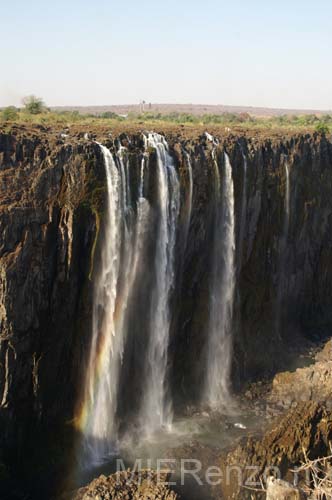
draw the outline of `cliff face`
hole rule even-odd
[[[266,368],[266,355],[269,364],[280,339],[286,347],[299,332],[313,337],[330,332],[331,322],[331,290],[330,279],[332,271],[328,256],[331,255],[331,205],[330,196],[332,184],[331,167],[332,163],[331,144],[324,139],[316,142],[311,139],[300,138],[287,144],[282,144],[274,151],[268,146],[263,149],[261,158],[257,162],[255,179],[249,180],[250,191],[247,236],[240,285],[242,296],[241,303],[242,331],[245,336],[242,342],[240,333],[238,342],[244,346],[242,353],[246,356],[249,374],[253,369],[258,373],[262,366]],[[285,223],[285,198],[286,194],[285,161],[289,171],[289,220]],[[286,154],[287,158],[282,160],[281,156]],[[259,351],[261,359],[257,358]]]
[[[223,165],[223,152],[225,147],[232,163],[235,197],[236,241],[236,291],[233,326],[233,380],[236,384],[274,371],[283,360],[286,350],[303,335],[313,338],[331,331],[332,323],[332,145],[324,138],[304,136],[275,141],[230,137],[215,147],[204,137],[192,140],[170,134],[167,138],[180,175],[182,204],[177,242],[177,277],[172,306],[172,324],[169,371],[174,399],[180,403],[197,400],[204,371],[209,308],[209,285],[211,278],[211,248],[214,214],[213,192],[215,179],[213,149],[219,165]],[[79,397],[91,334],[92,281],[101,243],[105,178],[103,160],[98,146],[81,134],[70,137],[60,136],[46,129],[32,132],[15,129],[0,133],[0,289],[0,414],[2,430],[0,445],[6,462],[16,463],[22,459],[23,450],[32,450],[35,444],[32,434],[38,430],[51,441],[44,446],[53,445],[65,431],[66,425],[74,416],[75,405]],[[122,145],[128,148],[132,188],[136,192],[144,143],[141,136],[121,137]],[[135,339],[129,338],[125,360],[123,386],[132,384],[127,391],[135,400],[136,377],[130,375],[129,368],[136,370],[142,361],[133,360],[134,355],[140,356],[142,347],[134,347]],[[155,178],[155,154],[151,151],[145,182],[147,196],[153,207]],[[189,175],[188,152],[193,176],[192,208],[187,243],[185,239]],[[113,140],[100,136],[99,140],[114,149]],[[41,461],[37,446],[36,461]]]
[[[83,346],[89,333],[91,288],[88,277],[90,271],[92,250],[96,233],[95,207],[98,203],[91,187],[98,185],[99,166],[95,146],[66,145],[60,140],[42,132],[35,135],[14,131],[9,134],[0,134],[1,235],[0,240],[0,313],[1,335],[0,359],[1,439],[2,460],[11,466],[23,462],[39,463],[56,461],[56,457],[41,454],[41,445],[48,449],[48,439],[55,454],[57,445],[61,451],[60,428],[63,435],[64,422],[72,416]],[[104,173],[101,168],[101,178],[103,183]]]
[[[331,303],[332,297],[331,278],[332,268],[329,262],[332,248],[332,204],[330,198],[332,186],[332,145],[324,138],[306,136],[274,141],[265,141],[231,138],[218,147],[218,162],[222,163],[221,149],[225,147],[229,154],[233,168],[236,220],[236,260],[237,272],[233,327],[233,382],[237,384],[263,374],[271,374],[286,362],[291,349],[300,350],[304,337],[313,339],[331,332]],[[195,399],[198,395],[206,364],[204,360],[208,318],[211,251],[212,189],[213,178],[210,153],[204,148],[196,146],[192,159],[194,183],[193,210],[185,261],[183,284],[179,306],[179,321],[174,329],[174,386]],[[179,400],[184,398],[180,390]]]

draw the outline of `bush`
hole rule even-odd
[[[37,97],[33,95],[29,95],[31,96],[28,96],[23,99],[23,103],[25,107],[25,110],[30,114],[39,114],[46,110],[46,107],[44,101],[40,98]]]
[[[16,120],[18,116],[18,112],[17,108],[13,106],[9,106],[4,109],[3,110],[1,114],[3,120],[6,121],[12,121]]]
[[[108,119],[117,119],[121,118],[118,114],[110,111],[107,111],[97,116],[101,117],[99,118]]]
[[[323,135],[325,135],[329,134],[330,130],[327,124],[322,122],[318,123],[320,124],[317,124],[315,129],[316,131],[317,132]]]

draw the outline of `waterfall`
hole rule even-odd
[[[243,248],[245,232],[246,225],[247,203],[247,158],[241,147],[242,154],[243,160],[243,181],[242,194],[241,213],[240,226],[239,243],[237,263],[237,268],[238,274],[241,272],[243,255]]]
[[[189,180],[188,191],[186,201],[186,210],[185,231],[185,240],[187,240],[189,229],[191,217],[192,208],[193,186],[193,177],[191,161],[190,156],[187,152],[186,154],[187,166]]]
[[[204,134],[207,140],[213,144],[213,146],[218,146],[219,142],[220,141],[206,131]]]
[[[170,294],[174,285],[175,271],[174,263],[177,223],[180,205],[180,189],[178,176],[172,159],[168,152],[168,146],[164,137],[157,134],[148,134],[148,145],[155,149],[157,157],[156,173],[157,187],[158,221],[156,239],[156,250],[154,266],[155,278],[155,285],[152,291],[150,321],[149,329],[150,333],[147,361],[147,370],[143,401],[141,412],[141,422],[145,434],[150,434],[162,427],[169,427],[172,421],[172,405],[167,386],[167,372],[169,337],[171,316],[170,311]]]
[[[216,192],[215,201],[214,243],[213,254],[213,263],[210,294],[210,306],[209,337],[206,384],[204,394],[211,407],[216,407],[227,404],[230,400],[229,391],[229,380],[231,364],[232,338],[232,322],[235,280],[235,226],[234,203],[234,188],[232,174],[232,169],[228,155],[224,154],[224,172],[222,186],[220,190],[220,175],[218,165],[214,154]]]
[[[117,443],[117,421],[116,417],[120,374],[127,331],[127,309],[136,275],[149,221],[149,204],[143,197],[139,197],[137,207],[137,216],[135,221],[130,199],[129,172],[128,162],[124,159],[124,148],[120,148],[115,161],[111,153],[106,147],[99,145],[103,154],[107,184],[107,205],[105,227],[105,235],[102,248],[100,270],[94,285],[93,322],[92,340],[87,375],[86,394],[80,422],[84,436],[83,443],[84,465],[90,465],[102,462],[114,451]]]
[[[116,157],[120,166],[120,168],[122,179],[122,186],[124,205],[124,209],[127,210],[131,206],[130,178],[128,163],[124,157],[126,149],[122,146],[120,146]]]
[[[285,188],[284,211],[283,227],[280,240],[279,251],[278,277],[276,307],[276,317],[275,322],[276,334],[280,340],[282,337],[281,327],[282,325],[282,302],[286,292],[285,290],[286,284],[286,255],[288,234],[289,230],[290,208],[290,183],[289,166],[286,158],[285,163],[285,181],[286,179]]]
[[[92,339],[87,370],[84,404],[79,417],[80,427],[83,433],[83,445],[84,465],[89,466],[104,462],[118,447],[118,405],[124,352],[128,335],[130,303],[134,288],[141,286],[137,279],[141,272],[145,254],[147,238],[151,238],[152,212],[149,202],[144,197],[144,179],[146,152],[142,157],[138,181],[136,212],[132,204],[133,195],[130,188],[130,172],[126,149],[121,146],[114,158],[106,147],[99,145],[103,156],[106,174],[107,196],[104,237],[101,253],[100,267],[94,283],[93,321]],[[153,288],[148,292],[150,299],[150,312],[144,335],[148,342],[145,361],[146,373],[142,375],[143,394],[141,403],[140,418],[146,435],[164,426],[170,426],[172,419],[172,406],[167,385],[168,352],[171,316],[170,300],[175,278],[175,249],[180,208],[180,190],[179,179],[165,139],[157,134],[149,134],[145,143],[156,150],[156,198],[154,211],[157,218],[156,231],[152,238],[155,243],[155,260],[151,270],[153,277]]]
[[[236,278],[237,282],[236,293],[236,300],[234,308],[235,321],[234,322],[234,329],[237,331],[241,331],[242,327],[241,288],[241,275],[243,259],[244,244],[246,227],[247,217],[247,158],[242,148],[241,144],[239,144],[242,153],[243,163],[243,175],[241,203],[240,225],[237,249],[236,266]]]
[[[119,173],[112,155],[106,147],[100,145],[104,159],[107,184],[107,205],[105,239],[101,255],[101,269],[94,287],[93,320],[92,342],[87,377],[89,392],[85,402],[86,406],[83,425],[85,453],[89,462],[96,463],[106,457],[110,452],[114,442],[115,426],[116,397],[117,385],[115,380],[122,352],[122,338],[116,334],[114,318],[121,261],[120,255],[121,249],[121,217],[123,210],[123,194],[122,177]]]
[[[145,155],[142,155],[141,164],[140,176],[139,191],[139,195],[140,199],[143,198],[144,192],[144,178],[145,160],[146,160]]]
[[[190,156],[187,152],[185,152],[186,158],[188,177],[188,188],[186,196],[185,205],[185,216],[183,234],[183,251],[185,252],[186,247],[188,238],[192,209],[193,187],[193,177],[191,161]]]
[[[289,222],[290,210],[290,187],[289,168],[287,161],[285,164],[286,182],[286,196],[285,207],[286,211],[285,224],[285,228],[286,238],[288,235]]]

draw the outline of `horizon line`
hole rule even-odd
[[[147,106],[151,105],[153,107],[159,106],[162,107],[168,107],[166,106],[174,107],[178,106],[198,108],[231,108],[239,110],[239,111],[244,110],[280,111],[291,112],[314,113],[318,113],[327,114],[332,113],[332,108],[328,109],[300,108],[268,106],[240,105],[242,104],[213,104],[177,102],[170,102],[166,103],[160,102],[149,102],[145,101],[144,105]],[[116,104],[69,104],[53,105],[49,106],[50,109],[65,108],[112,108],[121,107],[126,108],[135,107],[139,108],[144,103],[120,103]],[[144,110],[148,112],[148,109]]]

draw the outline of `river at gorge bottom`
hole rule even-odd
[[[86,485],[95,478],[102,474],[107,476],[121,470],[136,470],[153,469],[162,471],[166,469],[172,472],[169,481],[173,490],[181,495],[181,500],[207,500],[212,499],[211,484],[218,484],[218,480],[222,480],[222,472],[220,478],[216,468],[220,468],[220,458],[222,453],[233,447],[244,438],[251,436],[260,436],[266,427],[268,421],[258,403],[252,406],[240,401],[235,401],[230,411],[225,412],[216,411],[188,409],[186,413],[175,417],[171,427],[159,430],[152,435],[143,437],[138,430],[134,430],[130,436],[124,437],[118,449],[111,455],[105,458],[103,462],[81,470],[77,475],[75,481],[75,487],[81,487]]]

